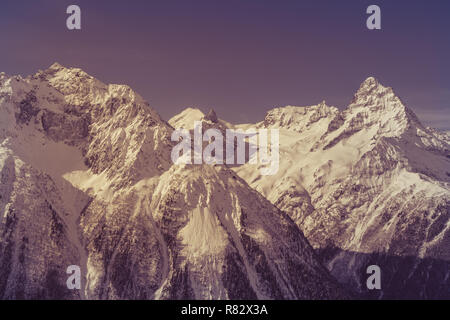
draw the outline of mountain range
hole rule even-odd
[[[425,299],[449,298],[450,278],[450,134],[425,127],[393,92],[373,78],[364,80],[347,109],[340,110],[325,103],[304,107],[288,106],[268,111],[263,121],[252,124],[232,124],[218,118],[214,110],[205,115],[200,109],[189,108],[165,122],[141,96],[125,85],[107,85],[77,68],[67,68],[55,63],[49,68],[27,77],[0,75],[0,291],[1,299],[344,299],[359,298],[392,299],[412,298]],[[249,128],[278,129],[280,133],[280,166],[276,175],[261,176],[260,166],[248,163],[231,167],[224,165],[172,165],[171,151],[175,144],[170,138],[174,130],[180,128],[192,129],[194,121],[200,121],[208,128],[239,130]],[[377,264],[382,272],[382,290],[368,290],[366,267]],[[80,290],[68,290],[66,268],[71,265],[81,266],[82,286]]]

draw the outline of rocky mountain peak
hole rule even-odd
[[[320,104],[305,107],[293,106],[287,106],[273,109],[268,111],[266,115],[263,123],[265,127],[290,129],[295,131],[300,132],[325,119],[332,118],[339,112],[337,108],[327,105],[323,100]]]
[[[65,69],[65,67],[60,64],[61,63],[55,62],[47,69],[50,70],[56,70]]]
[[[369,101],[374,101],[369,98],[380,98],[388,94],[394,94],[391,88],[383,86],[376,78],[372,77],[368,77],[367,79],[362,82],[359,88],[355,94],[353,99],[352,104],[358,103],[363,104]]]
[[[214,110],[212,109],[210,109],[208,113],[204,118],[206,120],[208,120],[214,123],[217,123],[218,121],[217,115],[216,114]]]
[[[180,113],[171,118],[168,122],[173,128],[178,129],[182,129],[180,128],[191,130],[194,126],[194,122],[197,121],[201,121],[205,116],[205,115],[200,109],[191,107],[189,107],[185,109]]]

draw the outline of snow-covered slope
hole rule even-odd
[[[248,164],[234,169],[245,180],[279,208],[289,214],[320,254],[333,274],[350,288],[369,294],[365,286],[366,266],[377,263],[383,271],[383,287],[381,291],[371,292],[369,296],[385,298],[426,298],[449,297],[450,277],[450,147],[444,135],[423,126],[417,118],[388,87],[384,87],[375,78],[368,78],[362,84],[348,108],[341,112],[322,103],[316,106],[279,108],[269,111],[264,121],[256,125],[260,127],[280,129],[280,169],[275,176],[261,176],[254,166]]]
[[[168,124],[138,95],[125,85],[105,85],[78,68],[67,68],[55,63],[48,69],[27,78],[0,76],[0,267],[0,297],[8,299],[21,298],[39,298],[164,299],[187,298],[203,299],[222,298],[271,298],[294,299],[344,298],[348,296],[319,262],[312,248],[291,219],[249,186],[227,167],[193,166],[172,166],[170,155],[173,144],[169,139],[176,123]],[[70,265],[80,265],[82,273],[82,289],[71,291],[66,288],[66,268]],[[201,120],[211,126],[227,124],[216,119],[212,112]]]
[[[178,129],[187,129],[194,128],[194,123],[195,121],[199,121],[204,118],[205,114],[199,109],[195,108],[186,108],[179,114],[178,114],[171,118],[168,122],[173,128]]]

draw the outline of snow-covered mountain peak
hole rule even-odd
[[[0,103],[2,104],[0,121],[1,135],[8,137],[17,137],[15,145],[20,145],[21,150],[34,149],[25,147],[54,142],[77,148],[74,152],[78,153],[92,173],[105,176],[109,184],[117,186],[127,183],[134,184],[144,177],[149,177],[159,174],[170,166],[170,136],[172,128],[154,111],[144,99],[127,85],[105,84],[78,68],[67,68],[55,63],[48,69],[26,78],[15,76],[5,79],[0,88]],[[99,150],[109,150],[103,153]]]
[[[361,108],[367,109],[366,112],[382,111],[387,112],[397,109],[405,114],[410,113],[413,111],[407,110],[401,99],[397,96],[391,87],[384,86],[375,77],[370,77],[364,80],[354,95],[353,99],[346,110],[354,110],[357,112],[362,110]]]
[[[120,84],[106,84],[95,78],[79,68],[71,68],[65,67],[56,62],[46,70],[40,71],[33,76],[27,78],[28,83],[37,88],[48,87],[55,89],[62,97],[65,103],[71,107],[75,113],[88,112],[97,115],[106,112],[111,115],[117,111],[123,114],[124,118],[126,113],[134,117],[138,113],[142,112],[148,114],[157,121],[161,121],[159,116],[140,95],[133,90],[128,85]],[[117,108],[120,104],[123,108]]]
[[[372,130],[376,133],[376,136],[394,137],[399,137],[408,132],[415,132],[417,128],[425,130],[424,128],[412,110],[408,109],[399,97],[395,93],[391,87],[386,87],[373,77],[369,77],[361,84],[349,106],[342,112],[340,119],[340,125],[333,125],[332,132],[342,126],[346,133],[359,131],[363,129]]]
[[[57,70],[65,68],[64,66],[63,66],[59,63],[58,62],[54,62],[48,69]]]
[[[76,67],[66,67],[56,62],[49,67],[45,70],[37,72],[36,75],[40,75],[42,79],[44,77],[48,80],[52,78],[56,78],[61,81],[62,79],[74,81],[78,79],[77,81],[84,80],[94,80],[94,78],[87,73],[81,69]]]
[[[388,98],[392,99],[395,98],[399,100],[395,95],[391,87],[387,87],[380,83],[377,79],[373,77],[368,78],[362,82],[360,86],[354,95],[353,99],[351,103],[348,108],[352,108],[360,106],[364,106],[368,107],[374,104],[380,104],[381,100]]]
[[[377,93],[381,93],[387,91],[385,90],[391,89],[384,86],[374,77],[369,77],[363,81],[360,86],[356,93],[356,96],[360,96]]]
[[[173,128],[178,129],[184,128],[185,129],[189,129],[187,130],[194,128],[194,122],[196,121],[200,121],[205,115],[200,109],[191,107],[187,107],[189,108],[186,108],[180,113],[171,118],[168,122]]]

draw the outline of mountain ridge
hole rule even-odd
[[[292,220],[251,188],[228,168],[204,166],[191,167],[171,165],[170,154],[173,143],[170,138],[174,128],[166,122],[138,95],[126,85],[106,85],[77,68],[67,68],[55,63],[48,69],[26,78],[2,76],[0,91],[0,125],[2,141],[0,147],[0,169],[2,181],[0,204],[3,210],[0,222],[0,263],[3,267],[0,276],[0,297],[7,299],[232,299],[255,298],[286,299],[325,299],[348,298],[348,294],[320,263],[314,251]],[[82,289],[73,291],[66,287],[66,267],[79,264],[82,275]]]
[[[275,176],[262,177],[258,172],[258,166],[247,164],[232,169],[279,209],[287,212],[303,232],[334,276],[357,294],[372,298],[400,299],[405,298],[448,298],[449,274],[450,231],[449,226],[450,202],[450,151],[448,138],[446,134],[424,126],[416,115],[395,94],[392,88],[383,86],[376,78],[368,77],[358,88],[350,104],[343,110],[328,106],[325,102],[306,107],[289,106],[276,108],[268,111],[264,120],[255,124],[233,125],[237,129],[260,128],[280,130],[280,169]],[[365,288],[364,267],[370,264],[379,264],[387,279],[384,290],[377,292],[370,292]]]

